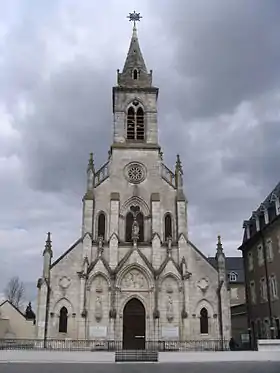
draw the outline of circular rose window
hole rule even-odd
[[[125,173],[125,175],[127,179],[130,183],[134,183],[134,184],[142,182],[145,178],[145,170],[143,166],[141,164],[137,163],[130,163],[130,164],[126,166]]]

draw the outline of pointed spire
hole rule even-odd
[[[175,168],[176,172],[181,174],[182,176],[183,174],[182,165],[181,163],[180,156],[181,155],[177,154],[176,166]]]
[[[223,248],[221,240],[221,236],[219,235],[218,234],[218,239],[216,253],[216,259],[218,255],[219,256],[222,255],[224,256]]]
[[[88,163],[87,172],[92,171],[94,174],[94,165],[93,154],[91,151]]]
[[[128,17],[131,22],[132,20],[134,24],[129,49],[127,55],[122,72],[118,71],[118,85],[122,87],[139,87],[144,88],[152,86],[152,70],[148,73],[147,69],[140,47],[137,33],[136,22],[142,18],[139,13],[134,12],[130,13]]]
[[[182,178],[183,172],[182,165],[181,163],[180,156],[178,153],[175,168],[175,180],[176,188],[179,189],[183,189],[183,176]]]
[[[142,55],[139,43],[137,32],[136,25],[134,25],[130,44],[128,52],[122,73],[125,73],[134,69],[141,70],[141,72],[147,73],[147,70],[144,59]]]
[[[49,253],[51,258],[53,254],[52,249],[51,233],[49,231],[47,234],[47,239],[45,244],[45,248],[43,254],[44,256],[47,253]]]

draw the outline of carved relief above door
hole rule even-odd
[[[128,291],[133,291],[137,290],[140,291],[144,291],[148,290],[148,285],[147,281],[145,277],[140,271],[136,269],[132,269],[132,270],[127,273],[126,273],[121,282],[121,290]]]

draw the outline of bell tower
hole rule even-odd
[[[124,66],[122,72],[117,71],[117,86],[113,87],[113,104],[114,124],[113,147],[141,147],[141,148],[158,146],[157,109],[157,105],[158,89],[152,85],[152,71],[148,72],[139,44],[136,26],[136,22],[140,21],[141,15],[135,12],[129,14],[128,19],[134,23],[130,45]]]

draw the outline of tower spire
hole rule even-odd
[[[129,70],[134,68],[141,69],[141,71],[147,73],[147,69],[141,51],[138,39],[136,24],[137,20],[138,22],[142,16],[134,11],[134,12],[129,14],[128,19],[129,17],[129,21],[133,21],[133,28],[131,40],[129,49],[126,60],[124,65],[123,72],[124,73]]]
[[[129,48],[123,69],[121,73],[118,70],[118,86],[135,87],[151,87],[152,81],[152,74],[151,70],[148,74],[147,68],[140,48],[137,32],[136,23],[141,20],[142,16],[134,11],[133,13],[129,13],[128,17],[129,21],[133,21],[133,26],[132,35]]]

